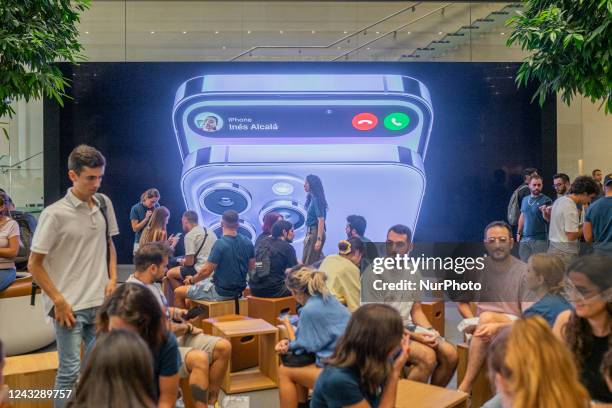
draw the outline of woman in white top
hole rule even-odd
[[[7,194],[0,194],[0,291],[4,290],[14,282],[16,278],[16,270],[14,260],[18,253],[19,249],[19,226],[17,222],[10,217],[9,210],[9,200]]]

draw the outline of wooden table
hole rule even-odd
[[[398,388],[396,404],[396,408],[467,408],[467,401],[468,395],[462,392],[445,388],[408,380],[400,380],[398,384]]]

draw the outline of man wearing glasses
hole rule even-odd
[[[458,360],[456,348],[453,344],[447,341],[434,329],[422,310],[418,290],[376,290],[375,287],[382,287],[382,283],[373,283],[381,280],[386,284],[395,284],[404,281],[414,282],[418,288],[421,277],[420,271],[413,271],[408,268],[398,268],[388,269],[379,274],[374,273],[371,266],[361,276],[361,303],[385,303],[397,309],[404,320],[404,326],[412,332],[410,336],[412,340],[409,361],[413,366],[408,375],[408,379],[432,384],[444,387],[449,383],[454,373]],[[409,227],[397,224],[388,230],[386,242],[386,257],[394,259],[406,257],[412,248],[412,232]]]
[[[470,300],[477,301],[478,324],[467,328],[466,332],[473,332],[469,347],[468,363],[464,379],[457,389],[470,393],[477,375],[484,362],[489,342],[504,327],[510,325],[521,316],[522,312],[531,305],[531,296],[526,283],[527,264],[511,255],[511,251],[514,244],[510,225],[502,221],[496,221],[489,224],[485,229],[484,243],[488,255],[485,259],[482,271],[472,271],[479,276],[465,279],[480,282],[483,289],[478,293],[473,294]],[[466,319],[475,317],[468,301],[458,303],[459,313]]]

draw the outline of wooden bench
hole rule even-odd
[[[441,336],[445,336],[445,305],[444,301],[440,300],[441,301],[425,302],[421,302],[421,305],[423,312],[431,324],[433,328],[439,332]]]
[[[45,353],[29,354],[17,356],[6,357],[4,371],[4,381],[11,389],[16,390],[32,389],[33,390],[52,390],[54,387],[55,379],[59,362],[57,352],[47,352]],[[12,408],[53,408],[53,399],[43,400],[21,399],[23,400],[11,400]]]
[[[462,392],[409,380],[400,380],[398,384],[396,403],[396,408],[467,408],[467,403],[468,395]],[[480,405],[471,405],[474,407],[480,407]]]
[[[273,325],[277,324],[277,318],[282,314],[296,314],[296,310],[297,304],[295,299],[293,296],[278,298],[265,298],[250,296],[248,297],[249,311],[249,316],[255,318],[262,319]]]
[[[259,339],[258,355],[259,365],[258,369],[254,369],[237,372],[232,372],[231,361],[221,387],[226,394],[233,394],[265,389],[276,388],[278,383],[278,357],[275,351],[275,347],[278,340],[278,329],[264,320],[260,319],[250,319],[248,320],[217,322],[213,324],[213,335],[225,338],[231,341],[232,338],[248,336],[257,336]]]
[[[479,407],[494,396],[494,393],[490,384],[487,371],[486,364],[485,362],[480,370],[473,384],[471,398],[473,408],[474,407]],[[457,345],[458,356],[457,379],[457,384],[461,384],[464,378],[467,369],[469,350],[469,346],[463,342]]]

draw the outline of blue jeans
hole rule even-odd
[[[16,269],[14,268],[9,268],[7,269],[0,269],[0,291],[1,291],[5,289],[13,283],[16,279]]]
[[[59,324],[56,320],[54,322],[59,360],[59,365],[54,388],[57,390],[62,389],[66,390],[73,389],[79,374],[81,362],[81,341],[83,341],[86,350],[95,338],[95,320],[97,307],[75,311],[74,314],[76,322],[72,328],[68,328]],[[68,399],[56,399],[54,402],[54,408],[62,408]]]

